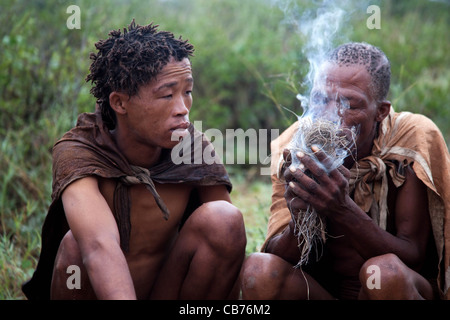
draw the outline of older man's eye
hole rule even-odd
[[[313,94],[313,95],[311,98],[311,104],[317,106],[322,106],[328,104],[329,100],[325,95],[319,94]]]

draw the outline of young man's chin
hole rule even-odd
[[[177,130],[173,130],[171,136],[170,140],[165,148],[170,149],[174,148],[175,146],[190,136],[189,130],[187,129],[175,129]]]
[[[174,129],[176,130],[172,130],[171,139],[171,141],[178,142],[180,141],[189,135],[189,130],[187,129]]]

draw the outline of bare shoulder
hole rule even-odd
[[[73,211],[77,212],[83,210],[89,209],[88,211],[96,210],[98,205],[103,205],[105,200],[100,191],[98,178],[94,176],[89,176],[77,180],[68,185],[64,191],[61,196],[65,211],[66,215],[71,213]]]
[[[68,186],[63,192],[62,196],[62,200],[65,213],[69,226],[82,251],[90,246],[96,241],[100,239],[114,239],[118,242],[119,236],[116,223],[113,215],[104,197],[100,191],[97,177],[86,177],[75,181]],[[103,228],[97,228],[100,224]]]
[[[68,185],[62,194],[63,199],[66,198],[70,196],[74,196],[81,193],[89,193],[93,191],[99,191],[97,178],[93,176],[89,176],[77,180]]]

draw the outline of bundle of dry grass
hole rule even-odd
[[[329,172],[342,165],[343,161],[350,153],[350,149],[355,141],[356,129],[344,129],[337,123],[324,119],[319,119],[313,120],[308,117],[299,118],[299,127],[289,146],[292,157],[292,165],[298,168],[301,164],[295,155],[300,151],[308,155],[319,163],[311,148],[314,144],[332,160],[332,164],[324,170]],[[313,248],[315,251],[316,259],[320,259],[320,252],[321,246],[326,240],[326,222],[318,215],[314,209],[309,206],[305,210],[301,210],[296,216],[291,212],[296,222],[296,226],[294,232],[298,239],[298,246],[300,250],[300,259],[296,267],[300,267],[308,263]],[[311,173],[307,170],[304,173],[311,177]]]

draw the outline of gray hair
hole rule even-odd
[[[374,99],[379,102],[386,100],[389,91],[391,74],[390,63],[388,59],[382,50],[374,46],[367,43],[350,42],[339,46],[330,52],[327,58],[327,61],[338,64],[340,66],[363,65],[371,77],[371,92]]]

